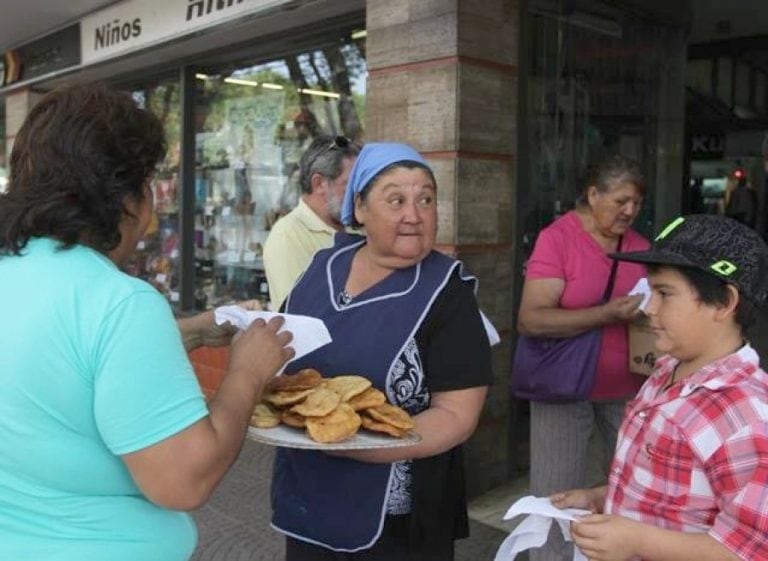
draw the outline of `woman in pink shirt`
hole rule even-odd
[[[637,281],[646,275],[643,265],[623,262],[618,266],[611,298],[607,303],[601,303],[613,263],[609,255],[617,251],[621,241],[621,251],[638,251],[648,249],[649,242],[631,228],[645,193],[644,180],[638,164],[626,158],[617,155],[593,169],[573,211],[568,212],[541,231],[528,264],[517,324],[519,333],[527,336],[570,337],[598,327],[602,328],[602,340],[594,384],[588,400],[559,403],[531,401],[531,464],[530,485],[532,494],[547,497],[557,490],[585,486],[588,440],[595,429],[603,446],[603,464],[606,471],[613,452],[626,401],[637,392],[644,378],[629,372],[626,323],[637,315],[641,296],[626,296]],[[531,561],[564,561],[572,559],[572,544],[565,544],[559,531],[552,533],[545,547],[531,551]]]

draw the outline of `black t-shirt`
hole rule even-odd
[[[724,214],[751,227],[755,227],[758,207],[757,192],[747,186],[741,185],[736,188],[731,195],[729,203]]]
[[[458,273],[454,273],[434,303],[416,335],[416,339],[430,392],[448,391],[492,384],[493,378],[490,347],[471,284],[460,279]],[[468,536],[464,469],[461,445],[436,456],[414,460],[411,467],[412,483],[412,506],[409,537],[413,548],[442,550],[445,544]]]
[[[424,321],[416,333],[416,341],[430,392],[449,391],[492,384],[493,378],[489,341],[481,318],[471,283],[461,280],[458,273],[454,273],[433,304]]]

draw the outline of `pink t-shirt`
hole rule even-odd
[[[607,284],[613,261],[591,235],[585,231],[579,218],[574,211],[569,211],[540,232],[526,269],[526,279],[556,278],[565,280],[565,287],[559,303],[563,309],[580,309],[597,305],[601,300]],[[590,397],[593,401],[625,398],[635,394],[645,378],[629,372],[627,328],[622,323],[604,326],[595,382]],[[646,275],[644,265],[619,261],[612,297],[627,295],[639,279]],[[621,252],[647,250],[651,244],[642,236],[629,228],[623,237]]]

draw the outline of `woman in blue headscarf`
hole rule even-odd
[[[333,247],[319,252],[286,300],[285,311],[324,319],[334,342],[290,364],[290,373],[312,366],[328,377],[352,373],[366,376],[396,404],[411,412],[422,440],[413,446],[329,453],[279,448],[276,456],[272,490],[273,526],[287,535],[286,561],[333,559],[419,561],[454,559],[454,540],[468,535],[461,445],[475,429],[492,375],[489,343],[475,298],[475,280],[463,274],[461,263],[433,250],[437,227],[437,187],[433,173],[419,153],[405,144],[371,143],[364,146],[352,170],[342,209],[342,222],[365,230],[366,236],[338,233]]]

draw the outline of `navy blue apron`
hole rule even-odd
[[[433,251],[420,263],[407,269],[399,270],[348,302],[341,297],[355,251],[366,242],[362,236],[341,233],[336,235],[334,247],[318,252],[307,270],[289,296],[285,312],[322,318],[329,329],[333,342],[291,363],[286,372],[293,373],[307,367],[317,368],[325,377],[350,374],[362,375],[370,379],[375,387],[387,393],[387,378],[394,363],[415,335],[434,301],[460,262]],[[340,551],[355,551],[371,547],[380,535],[387,505],[387,495],[393,464],[375,464],[334,457],[315,451],[278,448],[275,459],[272,489],[273,527],[289,536]],[[398,396],[388,395],[391,401],[399,404]]]

